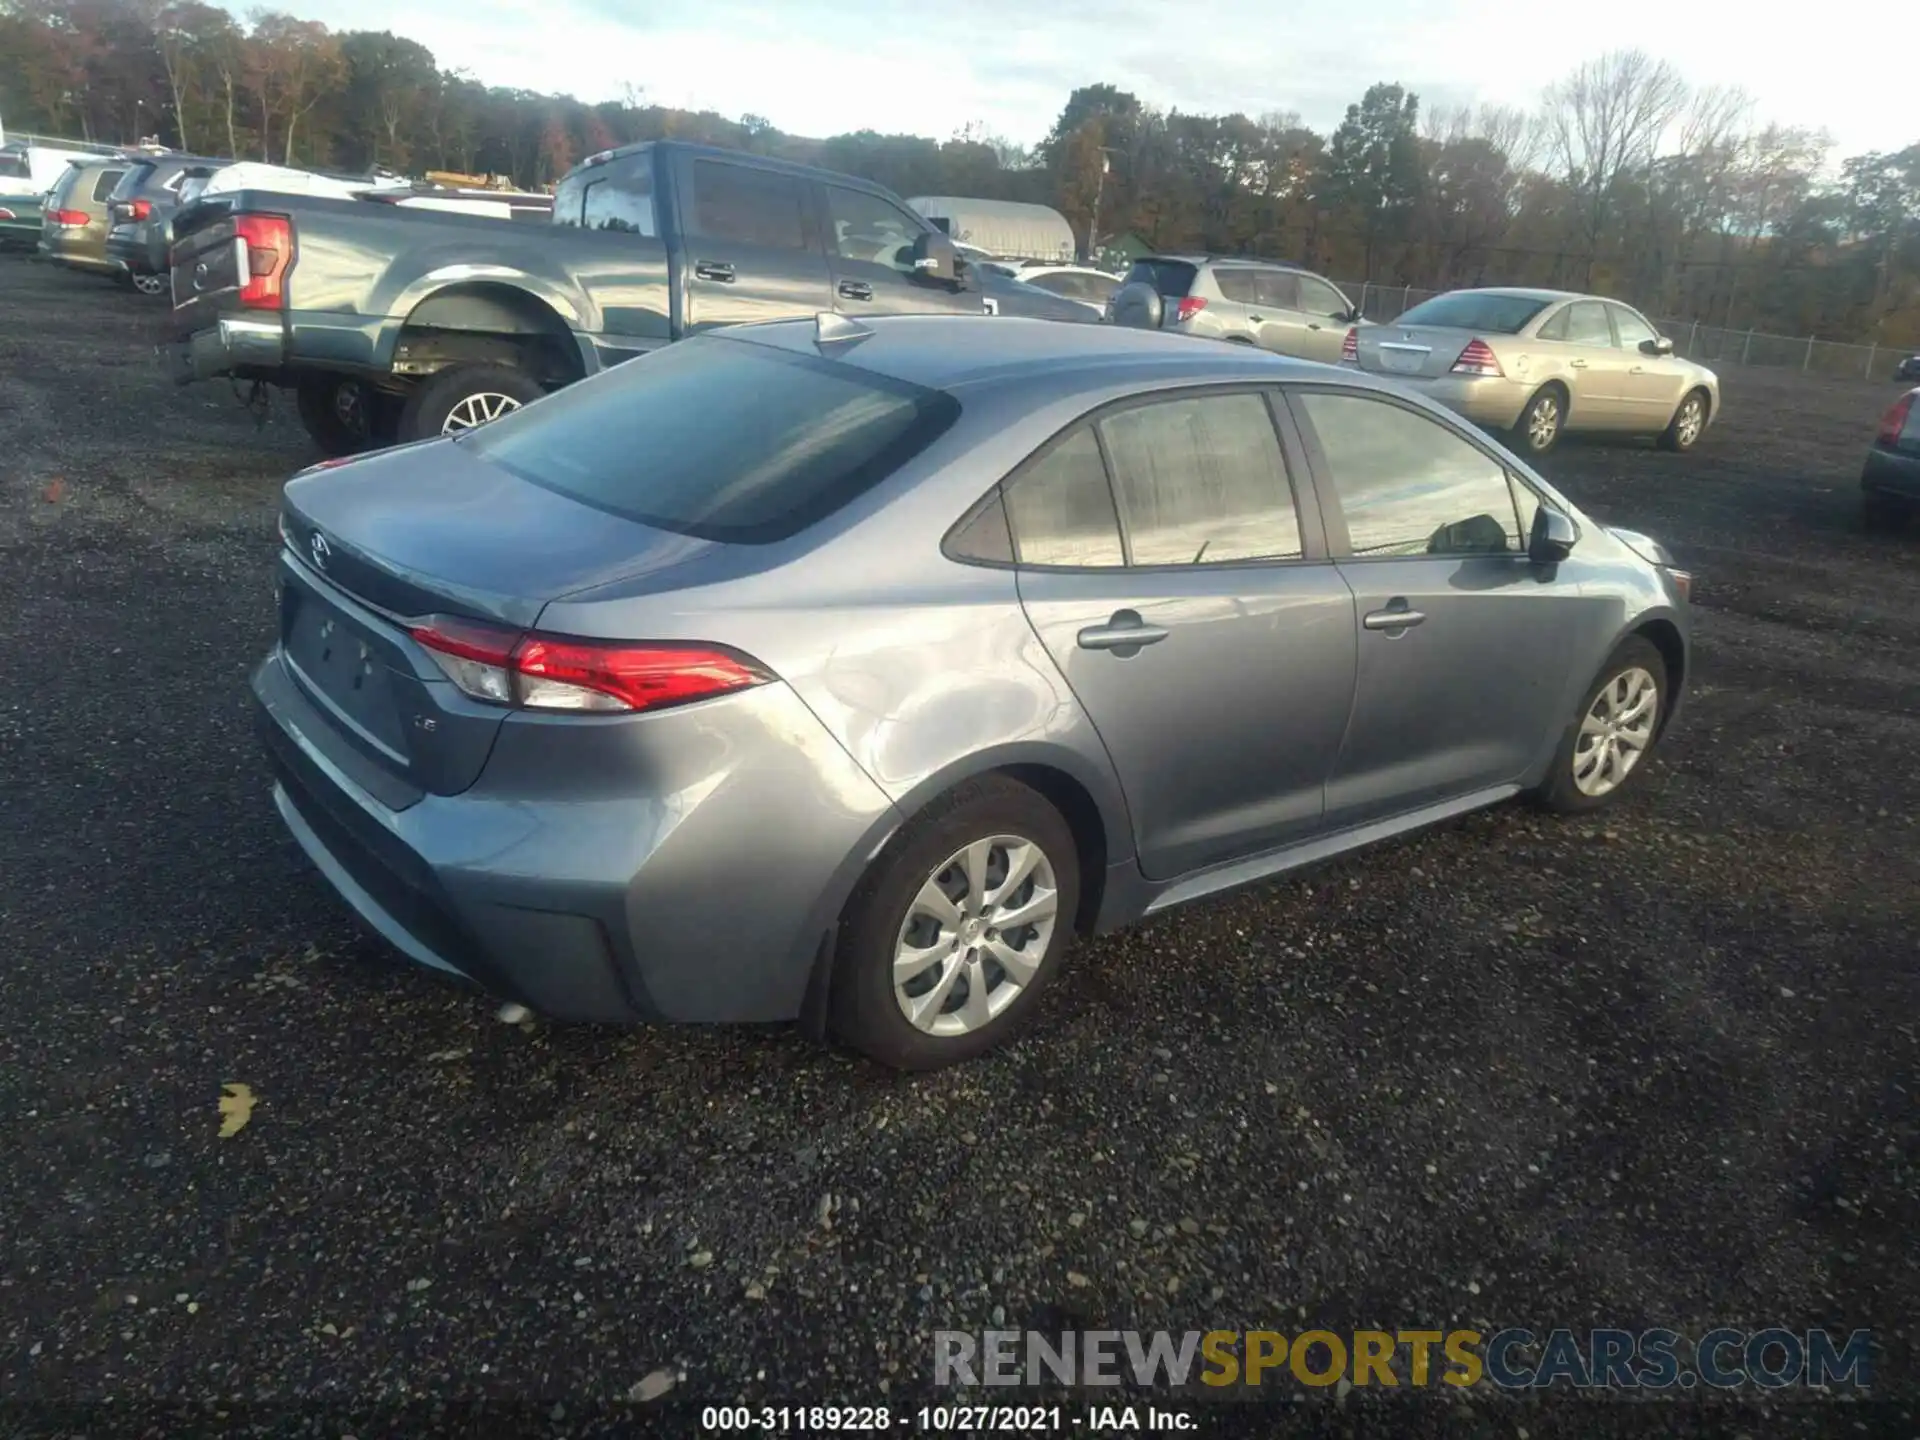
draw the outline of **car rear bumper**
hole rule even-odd
[[[69,268],[95,273],[115,275],[124,272],[124,267],[119,261],[107,257],[95,241],[90,244],[82,240],[69,241],[63,238],[50,238],[43,234],[37,245],[38,253],[53,263]]]
[[[1398,375],[1389,370],[1367,371],[1379,378],[1401,384],[1453,410],[1477,424],[1504,430],[1515,425],[1533,392],[1534,386],[1505,377],[1454,375],[1450,374],[1431,378]]]
[[[106,241],[106,253],[108,258],[115,261],[130,273],[141,274],[153,272],[147,244],[139,226],[129,225],[115,228]]]
[[[1883,449],[1876,447],[1868,452],[1861,476],[1862,491],[1895,495],[1920,501],[1920,455],[1912,455]]]
[[[328,723],[275,648],[252,676],[256,723],[273,771],[275,804],[302,849],[361,918],[410,959],[561,1020],[621,1023],[652,1020],[753,1023],[794,1019],[801,1011],[815,956],[868,852],[896,818],[886,798],[830,739],[792,692],[777,684],[714,704],[734,705],[728,746],[697,724],[697,743],[680,750],[664,745],[644,768],[656,793],[621,793],[622,776],[597,768],[593,785],[556,759],[549,721],[507,721],[480,783],[460,795],[406,794],[377,797],[329,755]],[[708,771],[724,763],[726,774],[682,774],[683,762]],[[823,744],[798,740],[809,721]],[[643,726],[667,717],[634,717]]]
[[[169,352],[175,380],[183,384],[224,375],[276,373],[284,367],[286,342],[284,328],[279,318],[221,317],[213,324],[173,343]]]

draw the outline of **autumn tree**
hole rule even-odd
[[[1363,245],[1363,278],[1372,278],[1376,249],[1383,240],[1403,240],[1421,193],[1423,170],[1418,138],[1418,98],[1399,85],[1382,83],[1370,86],[1359,103],[1348,107],[1345,118],[1329,140],[1319,196],[1326,204],[1357,217]]]

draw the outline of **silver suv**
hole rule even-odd
[[[1357,307],[1332,283],[1301,268],[1280,263],[1195,256],[1149,256],[1136,260],[1110,303],[1108,314],[1114,323],[1139,328],[1164,329],[1263,348],[1276,353],[1330,364],[1339,362],[1349,326],[1364,324]]]

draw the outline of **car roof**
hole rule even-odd
[[[1240,266],[1297,271],[1303,273],[1313,273],[1304,266],[1295,262],[1246,256],[1231,256],[1211,254],[1156,254],[1138,256],[1134,263],[1171,261],[1196,266]]]
[[[1275,383],[1293,378],[1322,379],[1337,375],[1341,382],[1381,389],[1359,372],[1281,357],[1253,347],[1196,344],[1191,337],[1160,331],[1019,317],[975,315],[903,315],[874,317],[857,322],[870,333],[853,344],[831,344],[824,353],[831,359],[924,387],[947,390],[991,384],[1015,384],[1042,376],[1056,378],[1068,367],[1083,369],[1089,380],[1111,381],[1117,372],[1133,372],[1143,379]],[[730,336],[799,353],[816,355],[817,319],[770,322],[731,328]]]
[[[1530,287],[1465,287],[1461,289],[1443,293],[1448,295],[1459,294],[1480,294],[1503,297],[1527,299],[1551,302],[1561,300],[1584,299],[1602,300],[1608,298],[1555,289]]]

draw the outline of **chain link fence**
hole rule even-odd
[[[1675,353],[1711,366],[1749,365],[1791,369],[1826,377],[1892,381],[1901,362],[1920,349],[1842,343],[1709,325],[1696,321],[1648,316],[1656,329],[1674,341]],[[1384,324],[1442,292],[1408,285],[1388,285],[1377,282],[1335,281],[1368,320]]]

